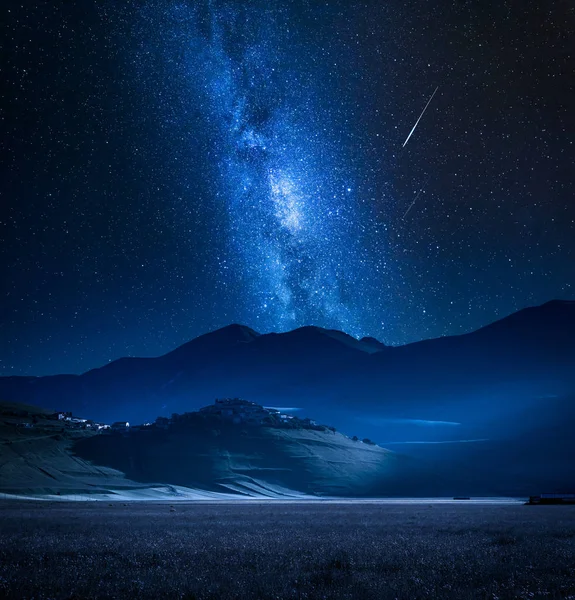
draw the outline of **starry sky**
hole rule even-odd
[[[574,6],[569,2],[445,1],[255,0],[9,2],[1,8],[1,122],[0,375],[79,373],[122,356],[157,356],[207,331],[238,322],[264,333],[313,324],[396,344],[470,331],[521,308],[556,298],[575,299],[575,84],[572,34],[575,23]]]

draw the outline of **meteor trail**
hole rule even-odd
[[[432,100],[438,89],[438,87],[437,86],[435,90],[433,93],[425,106],[423,110],[412,129],[406,139],[402,147],[402,148],[405,147],[416,128],[418,124],[429,105]]]
[[[422,191],[423,190],[419,190],[414,199],[404,214],[402,218],[404,220],[410,210],[413,206],[419,197]]]

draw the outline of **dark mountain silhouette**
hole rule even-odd
[[[442,407],[428,400],[438,391],[449,392],[464,386],[466,393],[472,392],[472,386],[537,384],[534,394],[556,394],[570,389],[575,379],[575,302],[554,301],[538,307],[525,309],[469,334],[428,340],[400,347],[388,347],[370,338],[358,340],[341,332],[306,326],[286,333],[261,335],[246,326],[234,325],[203,335],[158,358],[123,358],[80,375],[63,375],[44,377],[0,377],[0,396],[7,399],[80,412],[87,409],[94,418],[111,421],[123,418],[139,421],[152,418],[167,411],[180,412],[198,407],[218,396],[243,396],[268,404],[287,400],[301,408],[360,409],[397,412],[396,408],[414,404],[431,414],[440,414]]]
[[[541,470],[545,465],[546,452],[553,456],[575,449],[570,433],[575,427],[573,404],[575,396],[575,301],[553,301],[537,307],[524,309],[474,332],[462,335],[429,340],[399,347],[388,347],[370,338],[358,340],[341,332],[306,326],[287,333],[261,335],[245,326],[233,325],[199,337],[159,358],[124,358],[81,375],[0,378],[0,398],[85,414],[102,421],[128,420],[138,422],[152,420],[158,415],[189,411],[212,402],[215,397],[238,396],[266,405],[298,408],[321,421],[330,423],[348,435],[367,436],[393,449],[414,453],[442,461],[463,453],[473,462],[502,451],[520,461],[518,453],[509,449],[521,443],[539,451]]]

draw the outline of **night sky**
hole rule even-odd
[[[1,230],[0,374],[79,373],[124,355],[157,356],[202,333],[237,321],[264,333],[313,324],[396,344],[472,330],[521,308],[554,298],[575,299],[575,141],[574,7],[567,1],[366,2],[297,0],[86,2],[3,2],[1,28]]]

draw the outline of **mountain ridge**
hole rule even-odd
[[[372,339],[356,339],[342,332],[310,326],[283,333],[261,334],[248,327],[236,324],[200,336],[159,357],[149,358],[125,357],[78,375],[29,376],[0,378],[0,398],[60,409],[91,411],[96,418],[108,421],[126,419],[144,421],[157,415],[186,411],[207,403],[220,396],[241,396],[267,405],[272,401],[313,411],[327,409],[341,413],[342,422],[350,423],[344,413],[362,410],[393,417],[420,419],[421,413],[446,422],[453,403],[450,398],[457,394],[465,398],[483,389],[523,382],[525,390],[530,387],[542,394],[559,394],[574,388],[575,341],[575,301],[551,301],[540,306],[523,309],[472,332],[416,342],[402,346],[386,346]]]
[[[108,367],[120,361],[127,363],[135,360],[142,361],[155,360],[167,357],[183,351],[201,340],[205,340],[230,332],[242,332],[244,339],[238,339],[236,343],[244,342],[248,343],[257,338],[271,336],[284,336],[295,332],[314,331],[320,332],[325,335],[335,333],[350,339],[359,344],[373,345],[381,350],[389,348],[406,348],[439,340],[459,339],[507,322],[512,322],[523,316],[533,312],[553,308],[569,307],[571,318],[575,318],[575,300],[559,299],[552,299],[540,305],[528,306],[486,324],[476,329],[458,334],[454,334],[425,339],[398,345],[388,345],[371,336],[365,336],[358,339],[342,331],[311,325],[304,326],[284,332],[260,333],[245,325],[233,323],[200,335],[163,354],[151,357],[129,356],[120,357],[103,365],[97,366],[80,373],[62,373],[38,376],[32,375],[14,375],[0,376],[0,380],[19,379],[34,379],[60,377],[80,377],[90,372]],[[335,340],[338,336],[332,336]]]

